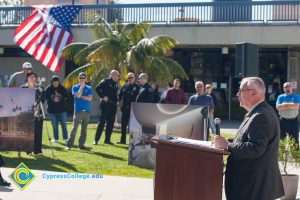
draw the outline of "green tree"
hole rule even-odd
[[[170,50],[178,44],[178,41],[170,37],[163,35],[156,36],[151,38],[147,38],[150,28],[150,24],[145,22],[134,24],[128,24],[124,25],[120,23],[116,22],[111,25],[109,24],[103,19],[99,17],[93,27],[93,31],[97,39],[90,44],[88,43],[72,43],[64,48],[62,54],[67,59],[69,59],[76,63],[79,67],[66,77],[65,86],[69,87],[77,82],[77,76],[80,71],[85,71],[93,85],[97,84],[111,69],[118,69],[121,73],[121,80],[124,81],[128,71],[131,71],[137,74],[143,72],[148,73],[151,81],[168,81],[176,77],[183,79],[187,79],[188,78],[183,68],[175,61],[165,56]]]

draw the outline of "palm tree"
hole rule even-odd
[[[167,81],[177,77],[183,79],[187,79],[188,78],[183,68],[175,61],[165,56],[169,51],[178,44],[178,41],[170,37],[162,35],[149,38],[145,37],[148,35],[150,28],[150,24],[143,22],[136,24],[128,24],[124,25],[117,22],[111,25],[109,24],[103,19],[99,17],[93,27],[94,33],[97,39],[91,43],[72,43],[64,48],[62,54],[65,58],[73,61],[80,67],[75,70],[66,77],[65,86],[69,88],[70,87],[77,82],[77,76],[80,71],[85,71],[93,85],[97,84],[111,69],[118,69],[121,73],[121,80],[125,80],[128,71],[134,72],[135,74],[143,72],[147,73],[152,81]]]

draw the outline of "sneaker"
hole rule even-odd
[[[94,140],[93,143],[93,145],[97,145],[98,143],[98,141]]]
[[[62,140],[66,143],[64,144],[67,144],[68,140],[69,139],[66,139]]]
[[[115,144],[110,141],[105,141],[104,144],[114,145]]]
[[[66,147],[65,150],[71,150],[71,148],[70,147]]]
[[[36,153],[35,156],[40,157],[38,156],[43,156],[43,153]]]
[[[55,139],[52,139],[51,142],[53,143],[57,143],[59,141]]]

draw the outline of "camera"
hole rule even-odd
[[[36,92],[35,97],[36,102],[39,102],[44,100],[44,90],[41,86],[37,86],[36,88]]]

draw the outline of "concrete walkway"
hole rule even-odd
[[[0,187],[0,200],[66,200],[153,200],[153,179],[133,178],[110,176],[104,176],[100,179],[88,179],[84,180],[80,179],[63,179],[47,180],[42,176],[49,175],[63,175],[68,173],[42,171],[38,170],[30,170],[37,176],[29,185],[29,186],[22,191],[13,183],[11,187]],[[15,169],[9,168],[2,168],[3,177],[7,177]]]

